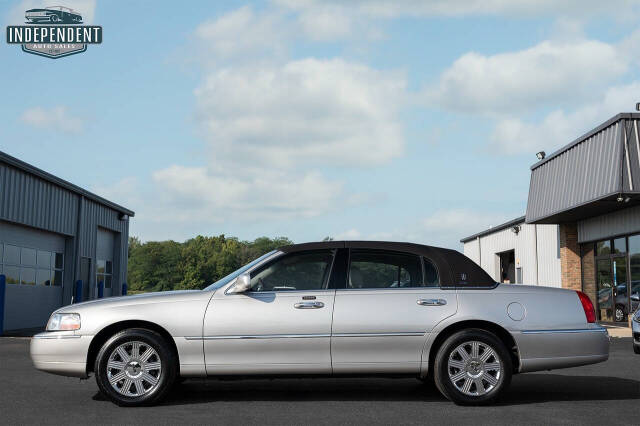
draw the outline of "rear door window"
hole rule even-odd
[[[396,288],[419,287],[423,285],[422,274],[422,265],[418,256],[404,253],[369,250],[352,250],[350,258],[349,275],[346,288],[357,289],[391,289]]]

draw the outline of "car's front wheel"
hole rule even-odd
[[[146,329],[128,329],[120,332],[111,337],[102,347],[97,357],[94,369],[98,386],[102,393],[115,403],[122,406],[129,406],[148,405],[158,402],[169,391],[175,380],[177,371],[177,365],[175,353],[163,337],[157,333]]]
[[[466,405],[480,405],[492,403],[510,384],[512,373],[512,364],[510,356],[505,346],[494,334],[478,329],[471,329],[458,332],[449,337],[440,347],[435,358],[434,373],[435,384],[443,395],[457,404]]]

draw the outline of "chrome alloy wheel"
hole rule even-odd
[[[107,364],[107,378],[112,387],[120,394],[129,397],[138,397],[148,393],[154,389],[159,381],[162,369],[162,364],[158,353],[149,344],[139,341],[133,341],[124,343],[117,347],[110,355]]]
[[[489,392],[497,386],[500,380],[503,370],[502,364],[496,352],[492,347],[485,343],[477,341],[470,341],[461,344],[454,349],[450,354],[448,360],[448,371],[449,379],[456,389],[466,395],[473,396],[482,396]]]

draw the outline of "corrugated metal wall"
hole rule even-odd
[[[497,254],[509,250],[515,250],[516,267],[522,267],[523,284],[536,285],[536,281],[540,285],[556,287],[561,287],[560,260],[558,256],[558,242],[557,225],[535,225],[521,224],[521,231],[517,235],[509,228],[498,231],[481,237],[464,243],[464,253],[477,263],[495,279],[499,280],[499,260]],[[537,248],[538,258],[536,263],[536,228],[537,230]]]
[[[44,181],[22,171],[0,162],[0,219],[30,226],[70,236],[75,235],[76,228],[79,196],[48,182]]]
[[[565,151],[543,163],[538,167],[532,170],[526,217],[527,222],[535,221],[551,215],[619,191],[620,187],[621,145],[622,127],[620,122],[615,122]]]
[[[580,221],[577,223],[578,235],[578,239],[580,243],[599,240],[615,236],[640,232],[640,206],[637,206]]]

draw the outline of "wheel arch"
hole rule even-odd
[[[520,361],[519,354],[516,342],[513,336],[505,328],[494,322],[483,320],[465,320],[456,322],[447,326],[439,332],[429,347],[428,366],[428,372],[433,371],[435,359],[437,352],[446,339],[455,333],[462,330],[469,329],[478,329],[490,332],[500,339],[507,349],[510,355],[513,366],[513,374],[516,374],[520,368]]]
[[[124,330],[134,328],[145,329],[156,332],[162,336],[167,342],[174,352],[177,361],[178,375],[179,373],[179,353],[175,341],[169,332],[161,326],[152,322],[141,320],[126,320],[108,325],[98,332],[91,341],[87,355],[86,369],[87,373],[93,372],[96,358],[101,348],[108,339],[117,333]]]

